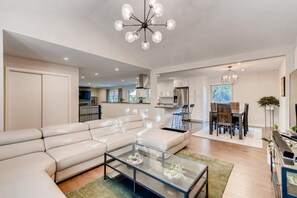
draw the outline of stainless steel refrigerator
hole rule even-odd
[[[189,88],[187,87],[179,87],[174,89],[174,105],[176,105],[180,107],[182,107],[184,105],[189,105]]]

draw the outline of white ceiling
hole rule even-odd
[[[119,32],[115,31],[113,27],[114,21],[121,18],[121,7],[125,2],[132,5],[136,16],[142,16],[143,8],[143,1],[129,0],[55,0],[48,1],[32,0],[21,1],[13,0],[0,0],[0,9],[10,13],[6,20],[11,20],[21,23],[21,19],[14,18],[14,13],[20,13],[24,16],[28,15],[38,17],[39,20],[51,18],[55,16],[67,23],[70,19],[74,20],[85,19],[90,22],[111,39],[110,45],[120,44],[126,53],[130,54],[153,68],[175,65],[244,53],[287,45],[294,44],[297,33],[297,1],[291,0],[156,0],[164,5],[165,11],[164,16],[158,18],[156,22],[164,22],[171,17],[177,21],[177,28],[173,31],[168,31],[164,28],[159,28],[163,35],[163,41],[159,44],[152,43],[150,51],[143,51],[140,46],[142,38],[136,42],[131,44],[125,41],[124,36],[127,31]],[[114,86],[123,79],[129,84],[133,82],[138,73],[148,72],[147,70],[117,61],[93,55],[49,43],[40,43],[20,36],[6,34],[5,39],[10,36],[11,41],[6,41],[6,43],[14,42],[11,48],[5,46],[6,53],[63,64],[73,65],[81,68],[81,74],[87,77],[81,81],[82,85],[86,85],[91,82],[99,86],[105,86],[114,82]],[[70,59],[67,63],[61,59],[67,52]],[[124,68],[120,72],[114,73],[114,67]],[[40,28],[34,25],[34,19],[28,25],[33,28]],[[54,23],[52,28],[62,28]],[[99,72],[99,77],[94,77],[95,72]],[[89,28],[88,25],[77,28]]]
[[[137,76],[142,73],[149,73],[149,70],[120,62],[98,56],[62,46],[14,33],[5,31],[4,34],[4,52],[5,54],[23,57],[38,60],[77,67],[79,67],[80,72],[80,87],[81,86],[103,87],[135,84]],[[64,57],[70,58],[65,62]],[[115,67],[119,69],[119,71],[115,71]],[[98,72],[98,76],[94,75]],[[84,79],[81,78],[84,75]]]
[[[183,71],[179,72],[174,72],[162,74],[158,77],[158,81],[162,81],[176,79],[184,78],[199,77],[204,77],[202,76],[211,77],[216,77],[214,76],[220,77],[224,72],[228,71],[228,66],[232,66],[232,70],[240,76],[241,75],[258,72],[256,73],[263,72],[274,71],[278,72],[279,69],[283,62],[284,62],[285,58],[285,57],[280,56],[282,57],[277,57],[258,60],[251,61],[228,65],[223,65],[205,68],[196,69]]]
[[[150,50],[144,51],[140,48],[141,39],[134,43],[130,44],[125,41],[124,36],[127,31],[119,32],[115,31],[113,27],[114,21],[121,18],[121,6],[125,3],[131,4],[135,11],[135,15],[141,17],[143,9],[142,7],[143,1],[129,0],[122,1],[114,0],[109,0],[102,4],[90,17],[94,22],[118,42],[142,59],[152,67],[155,68],[192,62],[250,52],[258,50],[272,48],[294,43],[297,35],[297,1],[287,0],[185,0],[157,0],[164,5],[165,11],[164,16],[157,18],[158,22],[164,22],[170,18],[176,19],[177,25],[175,31],[168,31],[164,28],[154,28],[154,30],[160,30],[163,34],[163,41],[159,44],[152,44]]]

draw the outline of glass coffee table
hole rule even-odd
[[[124,186],[137,197],[164,197],[168,198],[179,197],[208,197],[208,166],[164,152],[138,144],[131,144],[112,151],[106,152],[104,158],[104,179],[110,179]],[[111,168],[111,172],[107,172],[107,167]]]

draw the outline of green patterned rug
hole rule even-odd
[[[209,166],[209,198],[218,198],[222,197],[224,191],[228,181],[230,175],[233,168],[233,164],[210,157],[201,155],[182,150],[175,155],[179,155],[178,156],[202,163],[203,163]],[[86,185],[81,188],[70,193],[66,195],[69,198],[131,198],[133,197],[130,192],[115,183],[110,180],[104,180],[102,177]]]

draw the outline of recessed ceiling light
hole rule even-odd
[[[86,77],[82,76],[80,77],[83,79]]]
[[[90,81],[88,84],[89,85],[91,85]]]
[[[237,62],[237,65],[241,65],[240,61],[238,64]]]
[[[157,74],[157,77],[160,77],[160,74]]]
[[[122,79],[121,81],[123,82],[126,81]]]
[[[240,70],[243,72],[246,70],[243,68]]]
[[[70,59],[68,57],[64,57],[64,60],[67,61]]]
[[[94,74],[97,76],[100,74],[96,73]]]
[[[115,68],[115,71],[119,71],[119,68]]]

